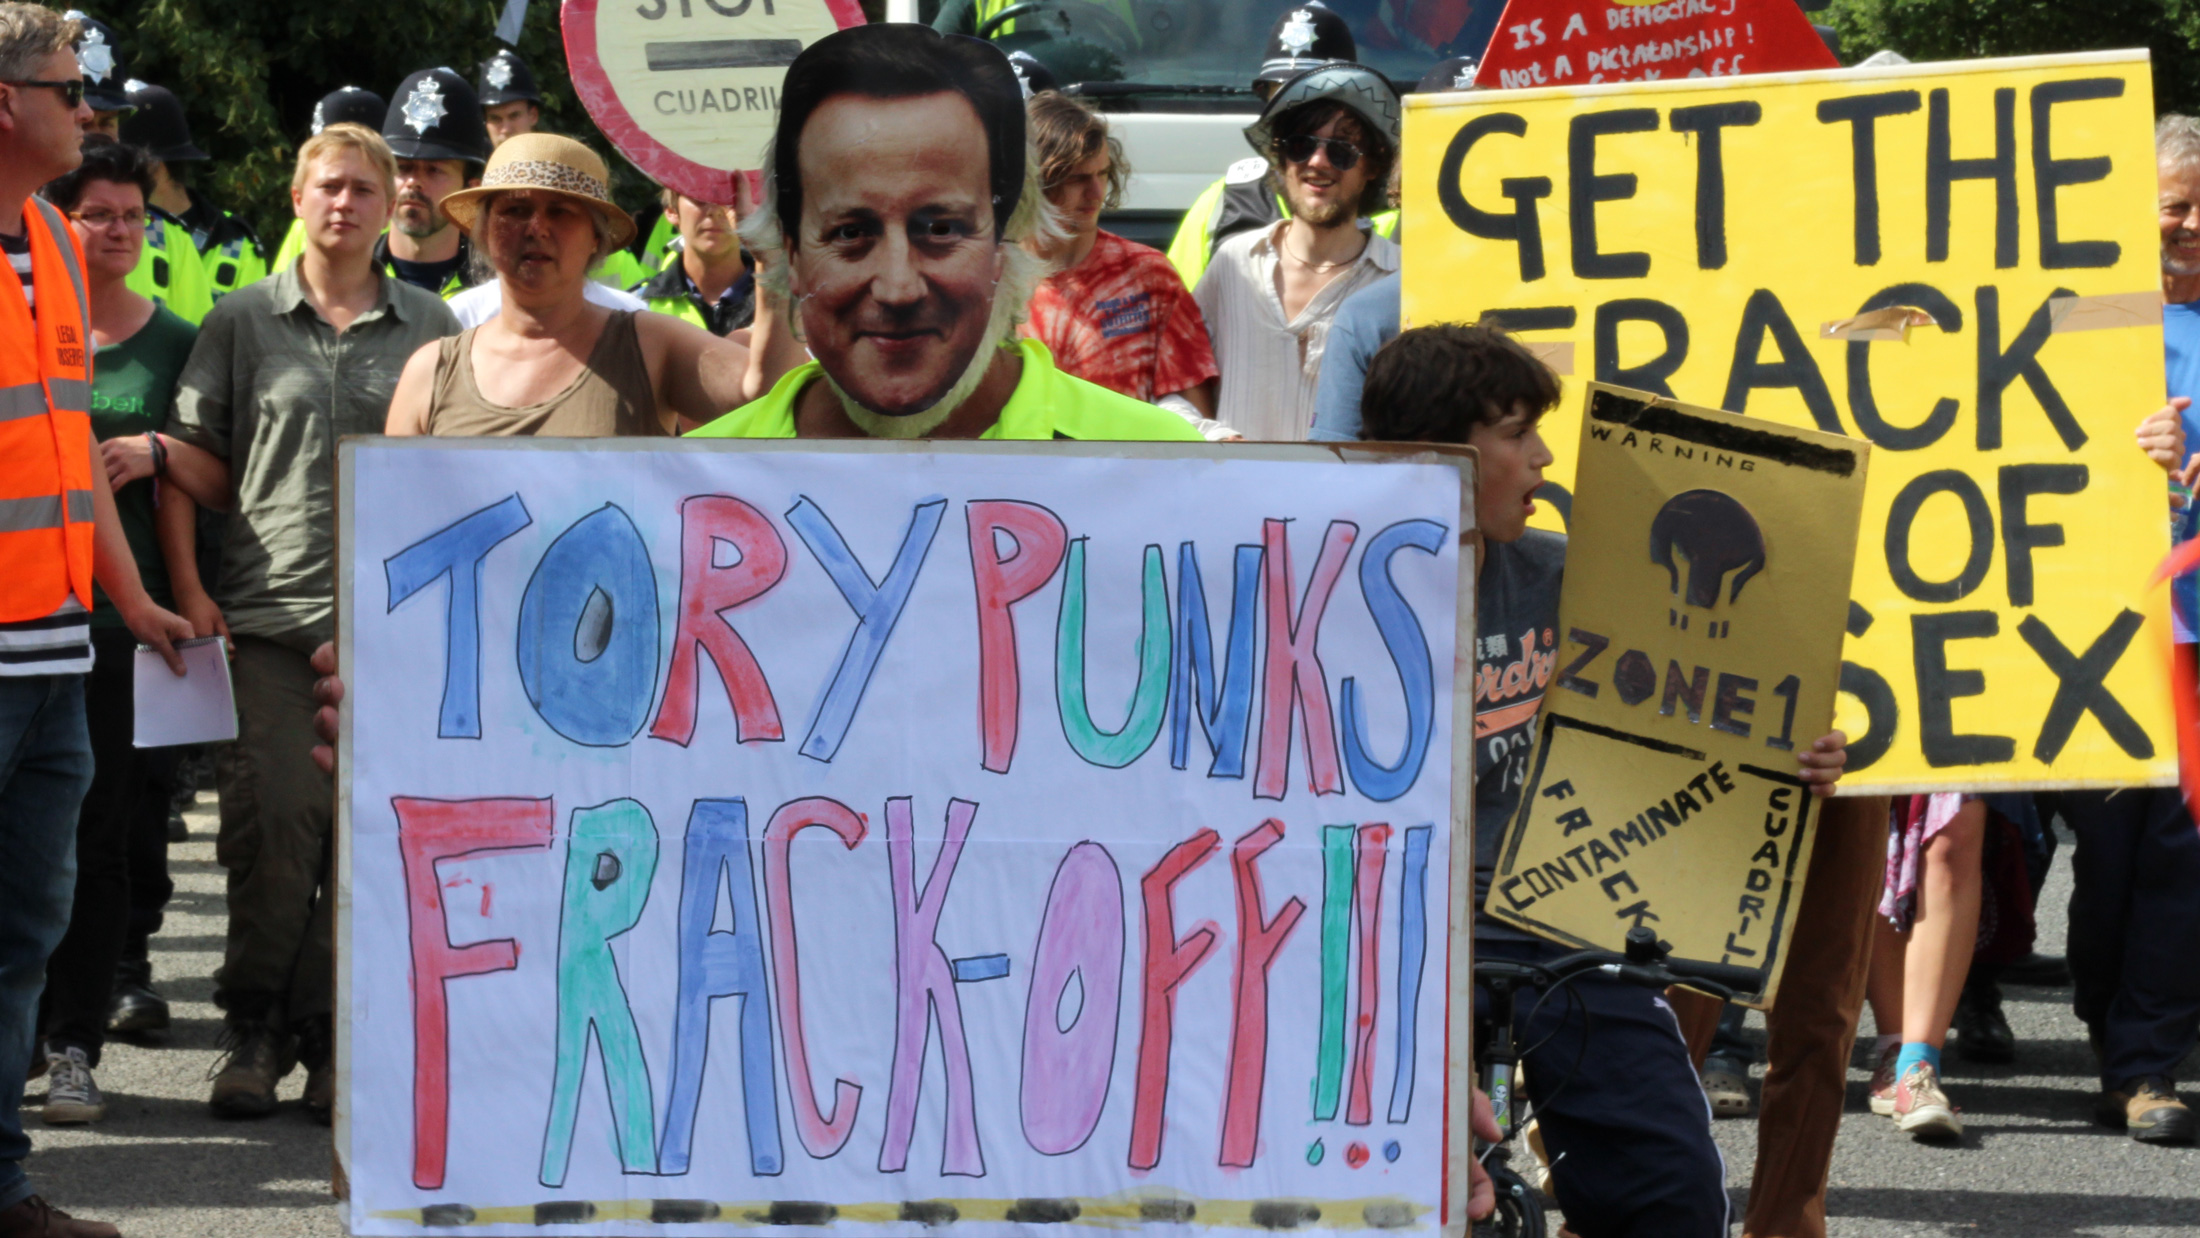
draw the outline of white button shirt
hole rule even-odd
[[[1252,441],[1305,441],[1311,431],[1318,378],[1329,328],[1340,305],[1349,295],[1399,269],[1400,251],[1395,241],[1369,232],[1363,253],[1326,285],[1294,319],[1285,320],[1277,275],[1285,222],[1232,235],[1219,245],[1194,294],[1205,319],[1221,375],[1216,421]]]

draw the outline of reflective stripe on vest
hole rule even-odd
[[[92,493],[88,490],[72,490],[67,493],[65,520],[62,494],[13,499],[0,499],[0,533],[10,533],[63,527],[65,523],[88,523],[94,521],[96,511]]]
[[[52,378],[45,385],[30,383],[0,387],[0,422],[45,415],[50,407],[64,411],[89,412],[90,385],[80,380]]]

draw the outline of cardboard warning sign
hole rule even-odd
[[[1748,968],[1760,976],[1759,998],[1770,1001],[1817,824],[1815,801],[1797,775],[1796,754],[1830,729],[1840,672],[1843,629],[1870,447],[1857,439],[1787,428],[1611,387],[1589,386],[1579,451],[1578,488],[1561,602],[1557,666],[1516,817],[1501,848],[1486,910],[1511,924],[1578,946],[1620,950],[1627,930],[1646,924],[1682,958]]]
[[[733,175],[758,168],[777,119],[780,86],[787,67],[805,47],[838,30],[864,22],[858,0],[647,0],[601,4],[596,0],[564,0],[562,20],[570,70],[578,94],[596,125],[634,165],[662,184],[704,202],[733,203]]]
[[[1406,325],[1498,317],[1566,372],[1570,396],[1542,425],[1552,453],[1538,526],[1560,529],[1573,480],[1580,381],[1598,381],[1870,441],[1876,451],[1854,584],[1838,722],[1852,739],[1843,794],[2165,785],[2176,779],[2167,594],[2149,581],[2169,547],[2163,472],[2133,445],[2133,428],[2164,401],[2151,77],[2144,51],[1407,97],[1402,226],[1420,247],[1402,272]]]
[[[1477,76],[1483,87],[1512,88],[1737,75],[1837,68],[1838,60],[1792,0],[1511,0],[1501,17]]]

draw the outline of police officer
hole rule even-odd
[[[373,129],[379,129],[388,110],[386,100],[373,92],[348,84],[326,95],[315,104],[310,123],[310,135],[317,135],[330,124],[355,123]],[[293,217],[270,266],[270,271],[281,271],[293,265],[304,250],[305,238],[302,221]]]
[[[664,219],[674,220],[681,243],[656,276],[632,290],[653,309],[688,321],[722,337],[751,323],[755,312],[755,280],[741,250],[732,212],[728,207],[699,202],[669,189],[663,192]]]
[[[511,137],[535,131],[540,123],[542,99],[535,77],[523,59],[511,48],[502,48],[480,66],[477,85],[484,121],[493,145],[498,146]]]
[[[399,163],[395,209],[390,229],[374,248],[374,261],[397,278],[437,293],[447,299],[471,285],[469,242],[463,232],[440,212],[440,202],[450,193],[477,183],[491,147],[479,100],[472,87],[448,67],[417,71],[401,82],[384,117],[381,133]]]
[[[120,58],[119,44],[113,28],[81,11],[73,9],[64,14],[64,19],[78,22],[81,32],[73,48],[79,69],[85,81],[85,102],[92,110],[92,120],[83,128],[117,138],[121,121],[130,109],[125,87],[127,75]]]
[[[155,189],[150,203],[182,223],[199,254],[212,301],[267,274],[267,264],[257,236],[245,221],[184,186],[178,165],[210,158],[193,142],[181,101],[167,88],[134,80],[128,83],[131,114],[122,122],[122,140],[144,148],[152,155]]]
[[[1266,226],[1288,216],[1288,207],[1269,180],[1269,163],[1255,155],[1230,165],[1223,178],[1205,189],[1187,209],[1167,253],[1187,287],[1196,287],[1216,247],[1227,237],[1239,231]],[[1316,0],[1286,10],[1272,28],[1265,57],[1251,88],[1264,104],[1284,82],[1325,62],[1357,60],[1357,45],[1345,20]],[[1398,211],[1390,210],[1369,217],[1376,234],[1395,237]]]

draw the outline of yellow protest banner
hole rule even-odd
[[[1682,958],[1745,968],[1769,1001],[1816,832],[1815,802],[1797,775],[1796,754],[1828,729],[1839,679],[1843,630],[1871,448],[1860,440],[1777,426],[1594,384],[1588,388],[1577,455],[1579,488],[1559,614],[1558,670],[1544,703],[1519,810],[1502,843],[1486,909],[1499,919],[1580,946],[1619,950],[1629,928],[1649,926]]]
[[[2175,780],[2166,594],[2147,579],[2168,548],[2163,475],[2134,447],[2132,428],[2164,400],[2149,64],[2140,51],[1727,78],[1409,97],[1404,135],[1405,323],[1499,318],[1575,382],[1594,379],[1782,423],[1853,436],[1879,449],[1864,507],[1837,721],[1854,739],[1844,792],[2159,784]],[[1554,529],[1574,491],[1579,388],[1543,427],[1555,454]]]

